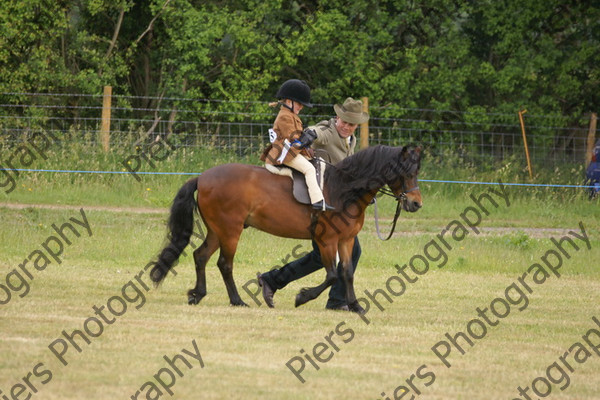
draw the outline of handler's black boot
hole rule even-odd
[[[269,308],[274,308],[273,297],[275,290],[271,288],[271,287],[266,281],[262,279],[262,275],[259,271],[257,274],[258,283],[261,288],[262,286],[262,292],[265,302]]]

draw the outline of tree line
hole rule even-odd
[[[357,0],[350,2],[335,0],[56,0],[0,1],[0,92],[4,103],[28,101],[26,97],[7,93],[101,94],[103,85],[113,86],[113,92],[131,97],[123,101],[126,107],[156,109],[164,98],[232,100],[241,103],[227,103],[228,111],[243,111],[253,107],[252,102],[272,101],[279,85],[288,78],[304,79],[312,87],[312,102],[328,104],[340,102],[347,96],[367,96],[378,117],[402,117],[409,107],[427,115],[428,110],[453,110],[462,120],[482,122],[494,114],[513,114],[525,107],[532,113],[565,116],[565,124],[585,124],[585,117],[599,105],[600,11],[599,1],[570,0],[425,0]],[[77,105],[86,97],[67,98],[67,102]],[[209,105],[217,111],[221,103],[214,102]],[[208,107],[203,101],[197,101],[196,107]]]

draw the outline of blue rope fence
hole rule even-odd
[[[576,188],[595,188],[595,185],[577,185],[555,184],[540,184],[493,182],[463,181],[443,180],[418,179],[420,182],[439,183],[467,184],[478,185],[501,185],[512,186],[535,187]],[[39,169],[14,169],[0,168],[0,171],[38,172],[67,173],[107,174],[131,174],[131,171],[101,171],[79,170],[61,170]],[[146,172],[136,171],[135,174],[142,175],[201,175],[201,172]]]

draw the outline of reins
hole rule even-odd
[[[420,187],[416,186],[406,191],[405,191],[397,198],[391,190],[383,187],[379,190],[382,194],[390,196],[395,198],[397,202],[397,205],[393,221],[391,230],[386,238],[382,237],[379,229],[377,199],[373,197],[374,211],[374,216],[376,231],[377,235],[380,240],[385,241],[389,240],[393,234],[396,226],[397,220],[401,212],[401,204],[400,200],[406,201],[406,194],[418,189]]]
[[[378,214],[377,198],[373,198],[374,208],[374,216],[376,231],[377,235],[380,240],[385,241],[389,240],[393,234],[396,226],[396,223],[401,211],[401,205],[399,201],[397,201],[397,205],[395,214],[393,220],[393,222],[391,230],[386,238],[383,238],[380,232],[378,220],[379,219]],[[385,192],[381,192],[385,194]]]

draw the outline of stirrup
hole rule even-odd
[[[318,210],[326,211],[335,210],[335,207],[329,205],[323,200],[320,201],[312,204],[312,208]]]

